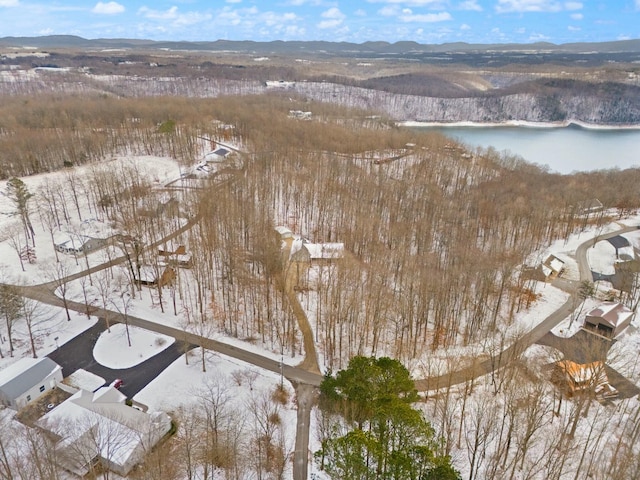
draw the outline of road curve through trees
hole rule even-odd
[[[593,276],[587,258],[587,250],[598,242],[625,233],[637,230],[637,227],[625,227],[615,231],[599,235],[584,242],[577,247],[575,255],[579,271],[579,281],[574,283],[575,285],[569,299],[555,311],[528,332],[491,358],[459,370],[442,375],[424,379],[416,380],[416,385],[419,391],[436,390],[443,387],[470,381],[480,376],[496,371],[516,358],[530,346],[535,343],[574,311],[578,304],[577,291],[579,284],[584,281],[593,281]]]
[[[308,449],[310,413],[315,401],[315,387],[319,386],[323,378],[319,371],[315,349],[311,349],[311,358],[307,355],[300,366],[290,366],[248,350],[233,346],[180,329],[160,324],[131,315],[127,315],[128,324],[173,337],[178,340],[226,355],[276,373],[282,373],[296,388],[298,403],[298,416],[294,465],[294,480],[306,480],[308,468]],[[570,298],[558,309],[527,333],[493,357],[468,367],[443,375],[416,380],[416,386],[419,391],[435,390],[450,385],[463,383],[502,368],[564,319],[576,308],[577,282]],[[580,281],[593,280],[586,253],[588,249],[599,241],[624,233],[636,230],[636,227],[626,227],[616,231],[599,235],[582,243],[576,250],[576,258],[579,269]],[[21,295],[43,303],[60,307],[64,307],[63,301],[54,294],[55,285],[51,282],[46,284],[17,287]],[[289,297],[301,325],[305,346],[314,343],[313,333],[295,295]],[[125,259],[121,257],[70,276],[65,281],[71,281],[121,262]],[[92,315],[108,316],[115,322],[117,318],[123,319],[120,313],[105,310],[101,308],[92,308]],[[67,300],[66,304],[69,309],[81,313],[86,313],[86,304]],[[174,237],[191,227],[197,218],[169,236]],[[167,239],[152,244],[160,245]]]

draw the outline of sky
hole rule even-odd
[[[413,41],[425,44],[436,44],[461,41],[471,43],[529,43],[540,41],[557,43],[604,41],[640,38],[640,0],[323,0],[283,0],[269,1],[247,0],[115,0],[111,1],[55,0],[0,0],[0,36],[37,36],[55,34],[69,34],[89,38],[130,38],[160,40],[212,41],[220,39],[265,41],[280,40],[319,40],[361,43],[368,41]]]

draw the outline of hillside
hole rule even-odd
[[[354,107],[375,109],[398,121],[502,123],[506,121],[553,122],[575,121],[597,125],[632,125],[640,122],[640,45],[635,40],[594,44],[471,45],[467,44],[423,45],[406,42],[391,44],[380,42],[353,44],[322,42],[159,42],[119,39],[88,40],[71,36],[0,39],[0,92],[29,94],[51,90],[87,90],[123,96],[150,96],[168,93],[183,96],[210,96],[262,93],[270,89],[265,82],[280,83],[276,89],[299,94],[308,99]]]

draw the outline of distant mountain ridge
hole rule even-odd
[[[489,123],[526,122],[564,124],[574,122],[592,125],[640,126],[640,40],[556,45],[550,43],[477,45],[459,42],[439,45],[423,45],[413,42],[368,42],[364,43],[281,41],[265,42],[243,41],[181,42],[126,39],[87,39],[73,35],[38,37],[6,37],[0,39],[0,51],[20,50],[20,55],[4,55],[0,60],[0,73],[13,81],[0,83],[0,91],[31,93],[56,89],[75,91],[82,76],[88,79],[83,88],[126,97],[155,95],[169,91],[174,95],[227,95],[294,92],[305,98],[387,113],[391,119],[441,123],[462,122]],[[31,76],[19,76],[25,70],[38,71],[38,82]],[[56,74],[48,83],[47,72],[56,69]]]
[[[159,41],[139,39],[113,38],[88,39],[71,35],[52,35],[32,37],[0,37],[0,47],[74,48],[136,48],[211,51],[234,51],[246,53],[271,54],[317,53],[335,55],[352,55],[356,53],[380,54],[387,55],[415,53],[445,53],[490,51],[495,52],[556,52],[575,53],[640,52],[640,39],[601,42],[556,44],[545,42],[526,44],[473,44],[462,42],[439,44],[421,44],[410,41],[391,43],[383,41],[370,41],[359,44],[346,42],[308,41],[271,41],[267,42],[220,40],[210,41]]]

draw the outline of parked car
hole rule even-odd
[[[123,380],[118,378],[112,382],[110,386],[111,386],[119,390],[124,384]]]

